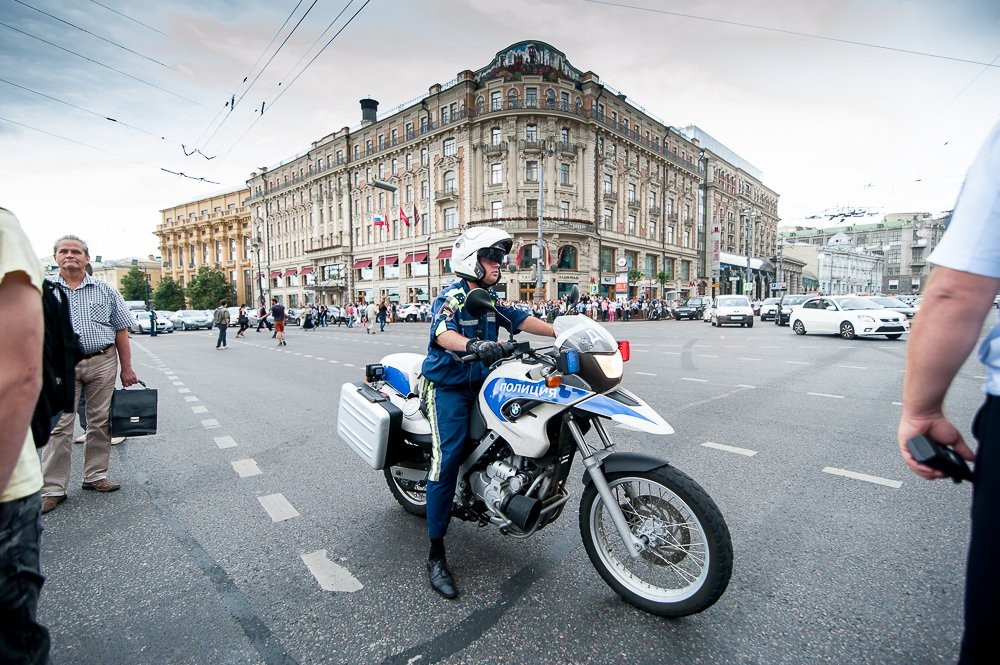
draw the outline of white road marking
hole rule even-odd
[[[173,380],[172,385],[177,386],[182,386],[185,384],[181,381],[174,381]]]
[[[720,357],[718,355],[706,354],[699,354],[698,357],[716,358]]]
[[[355,365],[350,363],[344,363],[345,367],[355,367]]]
[[[323,549],[314,552],[302,554],[301,558],[324,591],[337,591],[351,593],[362,589],[363,585],[345,568],[330,560],[327,556],[327,550]]]
[[[297,353],[294,353],[294,355],[298,356],[302,356],[303,354],[299,352],[295,352]]]
[[[188,388],[178,388],[178,393],[182,394],[189,393],[190,393],[190,389]]]
[[[243,459],[241,460],[236,460],[231,463],[234,470],[241,478],[244,478],[262,474],[254,459]]]
[[[841,469],[830,467],[825,467],[822,471],[829,474],[841,476],[864,481],[897,489],[901,487],[902,482]]]
[[[660,354],[667,355],[681,355],[681,352],[664,351]]]
[[[316,359],[320,361],[324,361],[326,359],[322,357],[316,357]]]
[[[238,445],[231,435],[226,435],[219,437],[214,437],[214,440],[217,446],[221,449],[236,447]]]
[[[868,368],[862,366],[846,365],[838,365],[835,367],[842,368],[855,369],[859,369],[863,370]]]
[[[206,428],[216,428],[220,426],[218,419],[207,419],[201,421],[202,426]]]
[[[808,365],[812,363],[802,361],[798,361],[786,360],[785,363],[790,364]]]
[[[842,399],[846,396],[841,395],[811,392],[807,392],[806,394],[812,396],[826,397],[831,398]]]
[[[637,375],[652,376],[657,376],[657,374],[653,373],[637,371],[633,373]]]
[[[201,400],[196,396],[190,395],[186,395],[183,399],[187,402],[197,402]]]
[[[338,364],[340,362],[336,360],[329,360],[330,363],[334,364]]]
[[[682,380],[688,381],[699,382],[705,382],[709,381],[707,379],[697,378],[682,377],[681,376]]]
[[[648,349],[645,349],[640,348],[636,349],[631,349],[637,352],[648,352]]]
[[[192,412],[197,414],[204,413],[209,413],[209,409],[205,406],[201,405],[199,406],[195,406],[191,408]]]
[[[763,345],[758,347],[758,348],[767,349],[772,349],[781,348],[775,345]]]
[[[733,349],[742,348],[746,348],[742,345],[726,345],[728,346],[724,346],[724,348]]]
[[[757,386],[746,384],[737,384],[737,387],[740,388],[751,389],[755,389],[756,387]]]
[[[304,357],[307,358],[312,358],[314,357],[310,354],[305,354]]]
[[[762,358],[746,357],[738,357],[737,359],[743,360],[758,361],[762,360]]]
[[[893,405],[896,406],[902,406],[902,402],[895,401],[890,403]]]
[[[281,493],[257,497],[259,502],[274,522],[286,520],[301,515]]]
[[[758,451],[711,442],[704,442],[701,446],[715,449],[734,453],[747,456],[753,456],[757,454]]]

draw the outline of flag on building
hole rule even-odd
[[[381,215],[377,214],[373,216],[373,226],[387,226],[386,219]]]
[[[410,220],[405,213],[401,205],[399,209],[400,220],[408,227],[410,226]]]
[[[413,224],[415,225],[419,225],[420,221],[420,217],[419,212],[415,204],[414,206],[414,211]]]

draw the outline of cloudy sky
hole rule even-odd
[[[590,70],[670,126],[698,125],[762,171],[765,183],[780,194],[779,214],[787,221],[839,206],[869,206],[888,212],[950,210],[974,152],[1000,114],[1000,3],[993,0],[626,0],[615,2],[588,0],[269,0],[175,0],[153,3],[130,0],[4,0],[0,5],[0,205],[17,213],[39,256],[49,255],[54,238],[70,232],[87,239],[93,256],[120,258],[159,253],[153,232],[163,208],[243,185],[252,170],[289,159],[329,132],[360,123],[359,98],[372,96],[384,112],[424,94],[432,83],[450,81],[460,70],[484,67],[504,46],[530,38],[544,41],[563,51],[576,69]]]

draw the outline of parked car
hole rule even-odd
[[[204,310],[179,310],[169,319],[175,328],[180,330],[199,329],[212,329],[212,319],[211,315],[206,314]]]
[[[779,302],[775,318],[775,324],[781,326],[788,325],[790,320],[791,314],[794,308],[799,306],[808,299],[813,296],[809,294],[784,294]]]
[[[764,300],[761,304],[759,312],[760,320],[763,321],[771,320],[776,318],[778,307],[780,301],[780,297],[772,297]]]
[[[704,315],[705,310],[711,305],[711,298],[704,296],[692,296],[674,307],[672,314],[675,319],[680,320],[685,318],[694,320],[701,319]]]
[[[719,296],[711,310],[711,325],[720,327],[725,324],[734,324],[743,327],[754,327],[754,314],[750,301],[746,296],[736,295]]]
[[[150,329],[149,311],[144,311],[132,310],[130,313],[133,319],[129,329],[133,333],[144,334],[148,334]],[[175,330],[172,322],[168,319],[157,314],[157,333],[171,333]]]
[[[891,340],[898,339],[909,330],[906,315],[883,308],[871,300],[856,296],[816,296],[806,300],[801,306],[794,309],[791,315],[791,325],[794,332],[800,336],[808,333],[827,334],[835,334],[845,339],[852,339],[858,336],[884,336]]]
[[[916,312],[916,308],[899,298],[874,296],[868,296],[867,299],[872,301],[886,309],[897,311],[905,315],[908,319],[912,319]]]
[[[420,316],[420,304],[414,303],[409,303],[398,307],[397,314],[400,320],[411,322],[419,320]]]
[[[346,324],[348,320],[346,314],[345,309],[336,305],[328,306],[328,322],[331,324]]]

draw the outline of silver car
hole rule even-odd
[[[178,310],[170,319],[174,327],[179,330],[200,329],[212,329],[212,317],[203,310]]]

